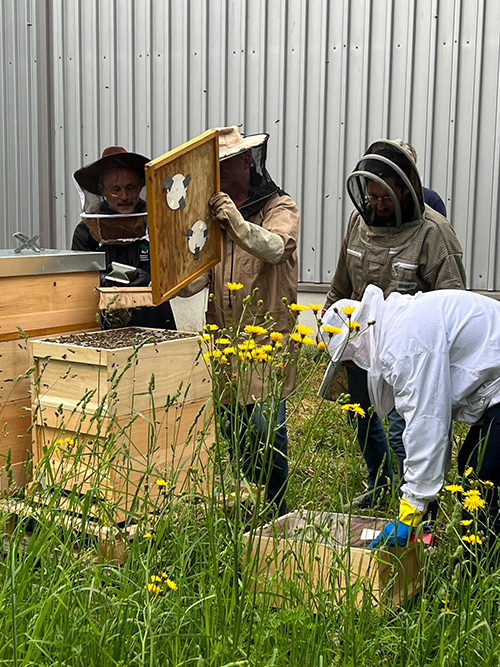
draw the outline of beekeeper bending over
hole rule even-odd
[[[473,424],[458,454],[459,473],[471,466],[479,478],[493,483],[487,505],[494,532],[500,534],[498,487],[500,483],[500,303],[489,297],[460,290],[442,290],[409,296],[392,292],[385,301],[381,289],[369,284],[360,302],[346,299],[337,302],[324,314],[323,323],[338,328],[338,333],[323,334],[332,360],[324,379],[320,393],[326,389],[339,359],[350,360],[368,372],[368,386],[377,414],[383,418],[394,406],[406,423],[403,439],[406,453],[404,476],[398,521],[387,525],[370,546],[404,544],[421,521],[427,506],[439,492],[450,466],[452,419]],[[341,309],[353,305],[355,310],[348,316]]]

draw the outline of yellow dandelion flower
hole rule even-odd
[[[327,333],[332,334],[338,334],[342,333],[342,329],[341,328],[329,325],[323,325],[322,324],[321,329]]]
[[[218,339],[215,342],[219,345],[229,345],[231,344],[231,340],[227,338],[223,337]]]
[[[273,350],[273,349],[272,345],[266,344],[261,346],[261,350],[265,352],[272,352]]]
[[[486,502],[478,495],[471,495],[465,497],[463,503],[463,507],[469,512],[473,512],[480,508],[484,508]]]
[[[220,363],[224,365],[230,364],[228,358],[224,355],[222,355],[220,359]]]
[[[225,348],[224,349],[223,351],[224,355],[236,354],[236,348],[233,346],[229,346]]]
[[[464,473],[464,477],[468,477],[473,473],[473,469],[472,467],[468,467],[465,471]]]
[[[481,481],[481,483],[485,486],[489,487],[493,487],[494,486],[493,482],[489,480]]]
[[[309,304],[309,309],[315,313],[319,312],[322,308],[322,304]]]
[[[214,358],[221,358],[223,353],[222,352],[221,350],[217,349],[216,349],[211,352],[213,353],[211,353]]]
[[[167,578],[165,582],[168,587],[172,590],[177,591],[178,589],[178,587],[176,583],[168,578]]]
[[[168,483],[163,479],[157,479],[156,482],[157,486],[160,487],[167,487],[168,485]]]
[[[480,493],[478,489],[471,489],[469,490],[464,492],[463,495],[467,497],[480,497]]]
[[[162,579],[160,576],[156,575],[151,575],[151,577],[150,578],[152,583],[161,583]]]
[[[362,409],[359,403],[354,403],[356,404],[346,404],[341,406],[341,410],[346,411],[351,411],[357,416],[365,417],[365,412],[363,408]]]
[[[217,325],[213,324],[208,324],[204,325],[203,329],[210,332],[214,332],[219,330],[219,328]]]
[[[349,328],[353,331],[359,331],[360,329],[360,325],[358,321],[353,320],[348,323]]]
[[[322,341],[320,341],[317,345],[318,350],[322,351],[326,350],[326,344]]]
[[[65,441],[64,441],[69,448],[73,447],[75,443],[73,439],[68,437],[69,438],[65,438]]]
[[[268,333],[266,329],[264,327],[256,325],[246,325],[244,329],[245,332],[251,334],[260,335],[264,335]]]
[[[238,291],[242,289],[243,288],[243,284],[236,282],[228,282],[227,281],[226,286],[230,291]]]
[[[349,317],[350,316],[354,313],[355,309],[355,307],[353,306],[346,306],[341,309],[344,314]]]
[[[471,519],[465,519],[467,520],[462,520],[460,521],[460,525],[465,526],[470,526],[473,522],[473,520]]]
[[[307,336],[304,336],[303,340],[302,338],[302,343],[305,345],[311,346],[312,345],[316,345],[316,344],[315,340]]]
[[[247,340],[242,343],[238,344],[238,348],[243,351],[248,350],[255,348],[256,344],[254,339],[251,339]]]
[[[275,342],[280,341],[283,339],[283,334],[279,332],[272,332],[270,335],[270,337],[271,341]]]
[[[306,336],[311,334],[313,333],[313,329],[305,325],[299,324],[296,327],[296,331],[302,335]]]
[[[212,355],[211,352],[206,352],[204,353],[203,354],[203,358],[205,361],[209,361]]]
[[[306,310],[308,310],[308,308],[307,306],[295,303],[293,303],[288,306],[291,311],[294,312],[302,312]]]
[[[276,365],[276,367],[280,369],[284,369],[284,363],[282,362],[278,362]]]
[[[167,573],[166,572],[162,572],[161,574],[161,578],[164,579],[169,579],[169,577]]]
[[[144,539],[151,539],[153,536],[153,534],[149,532],[148,532],[143,535]]]
[[[201,344],[201,342],[206,342],[211,340],[211,336],[208,334],[202,334],[198,340]]]
[[[453,494],[460,492],[464,492],[463,486],[461,485],[455,484],[451,484],[444,487],[445,490],[448,491]]]
[[[162,588],[156,584],[154,583],[148,583],[146,586],[147,591],[156,597],[160,595],[162,592]]]
[[[290,338],[296,342],[298,343],[302,343],[302,336],[299,334],[295,332],[290,334]]]
[[[463,541],[468,542],[472,544],[476,544],[480,545],[482,544],[482,540],[480,536],[478,535],[472,534],[467,536],[463,536],[462,539]]]
[[[278,350],[282,348],[282,346],[281,342],[277,341],[275,344],[275,350]]]

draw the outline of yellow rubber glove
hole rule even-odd
[[[411,505],[407,499],[402,498],[400,502],[399,513],[399,522],[411,527],[416,528],[422,521],[425,511],[420,511],[415,508]]]

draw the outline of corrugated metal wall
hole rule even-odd
[[[1,152],[4,166],[0,181],[0,205],[4,221],[2,243],[8,246],[12,230],[41,230],[46,243],[67,248],[78,217],[78,199],[70,176],[76,168],[97,158],[106,145],[117,144],[154,157],[214,125],[238,124],[247,133],[269,131],[269,167],[273,177],[299,202],[302,211],[301,280],[314,283],[330,281],[351,206],[344,189],[345,179],[368,144],[377,137],[404,138],[416,146],[424,184],[437,190],[446,202],[450,219],[463,245],[470,287],[500,291],[500,239],[498,233],[500,170],[500,49],[499,44],[500,2],[494,0],[120,0],[2,0],[0,64],[4,102],[0,107]]]

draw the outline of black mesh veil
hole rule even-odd
[[[265,140],[261,145],[248,149],[251,159],[250,169],[251,173],[249,195],[247,199],[238,209],[244,217],[248,218],[260,211],[268,199],[276,193],[283,194],[283,191],[275,184],[266,168],[268,134]]]

